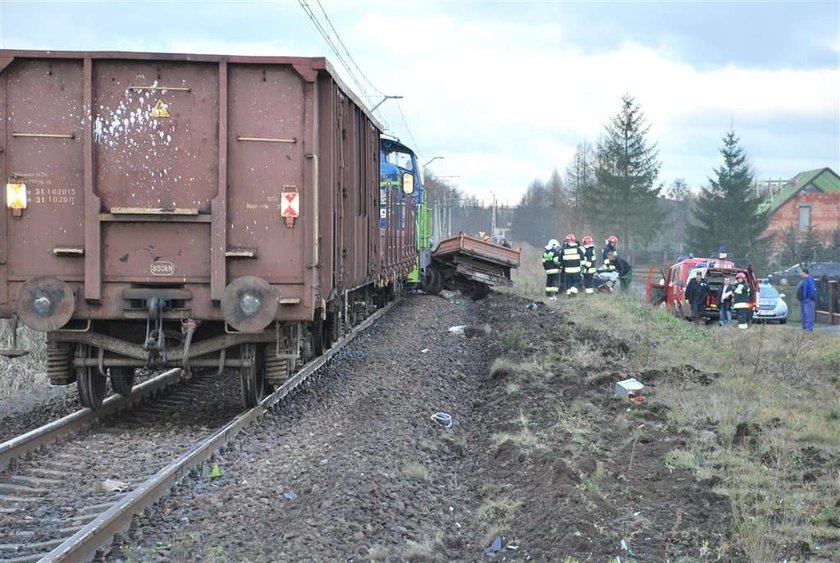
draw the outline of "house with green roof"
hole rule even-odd
[[[787,230],[792,227],[804,236],[811,228],[823,244],[831,244],[835,230],[840,232],[840,176],[829,167],[801,172],[789,181],[777,192],[766,196],[760,208],[769,212],[769,223],[764,235],[774,235],[773,247],[781,246],[782,238]]]

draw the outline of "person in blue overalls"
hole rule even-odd
[[[814,326],[816,299],[817,294],[815,282],[808,269],[803,267],[800,273],[801,280],[797,288],[797,297],[800,302],[802,328],[806,331],[813,331]]]

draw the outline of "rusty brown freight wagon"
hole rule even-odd
[[[265,387],[281,383],[295,367],[328,347],[347,327],[387,297],[414,261],[414,238],[403,233],[380,232],[379,147],[380,126],[322,58],[249,57],[123,53],[0,51],[0,173],[7,181],[0,223],[0,317],[20,320],[33,329],[48,332],[48,373],[53,384],[78,383],[82,403],[95,408],[103,401],[108,374],[115,392],[130,394],[136,367],[229,367],[239,371],[246,405],[259,402]],[[388,197],[387,206],[411,205]]]

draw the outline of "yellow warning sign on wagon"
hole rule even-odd
[[[157,118],[161,119],[170,117],[166,104],[162,100],[158,100],[151,111],[150,114],[152,118]]]

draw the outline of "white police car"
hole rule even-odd
[[[762,280],[759,286],[759,307],[753,316],[753,322],[759,322],[776,321],[782,324],[786,324],[788,317],[788,307],[784,299],[785,295],[778,292],[778,290],[765,280]]]

